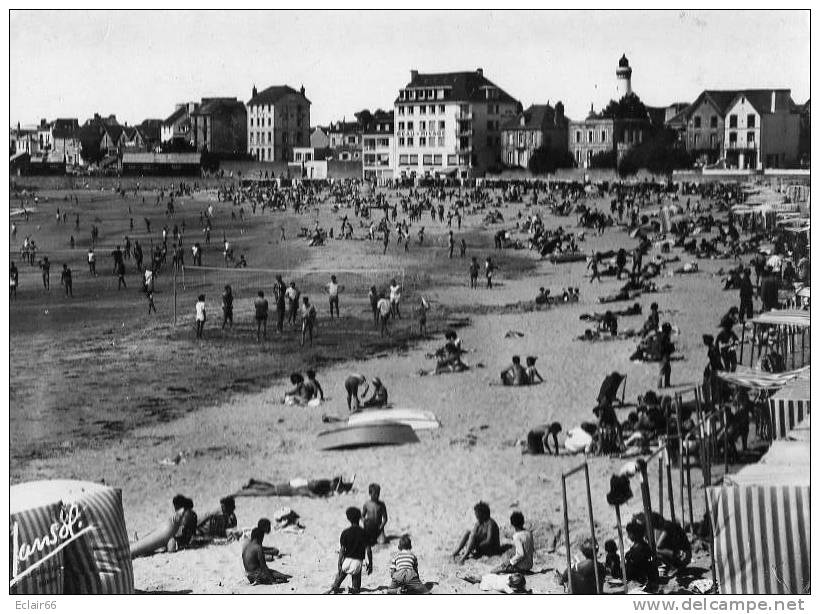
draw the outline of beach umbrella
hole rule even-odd
[[[621,566],[621,573],[624,593],[628,593],[628,587],[626,575],[625,554],[624,547],[622,521],[620,511],[620,506],[632,498],[632,493],[629,480],[629,475],[622,471],[618,474],[612,474],[610,481],[610,491],[606,496],[607,502],[615,508],[619,542],[619,550]]]

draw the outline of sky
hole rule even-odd
[[[449,11],[445,12],[351,11],[115,11],[12,11],[10,17],[10,125],[36,123],[42,118],[77,117],[82,122],[97,112],[134,125],[147,118],[165,118],[173,112],[175,103],[211,96],[231,96],[247,102],[253,86],[305,85],[313,126],[352,116],[360,109],[391,108],[399,90],[409,82],[411,68],[426,72],[467,71],[482,67],[486,77],[526,105],[562,101],[569,118],[584,118],[592,105],[598,110],[615,96],[615,68],[625,52],[633,69],[632,88],[648,106],[693,101],[703,89],[790,88],[795,102],[804,103],[810,92],[810,19],[808,11]]]

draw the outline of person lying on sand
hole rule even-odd
[[[203,538],[223,538],[227,537],[227,530],[237,527],[237,521],[235,513],[235,499],[231,496],[220,499],[220,509],[209,512],[200,517],[197,527],[196,532],[197,537]]]
[[[520,362],[520,356],[516,355],[512,357],[512,364],[502,372],[500,376],[502,384],[506,386],[519,386],[526,385],[527,382],[526,373]]]
[[[562,425],[558,422],[553,422],[534,428],[528,432],[526,441],[519,442],[522,446],[522,454],[550,454],[559,455],[559,449],[557,436],[562,430]],[[552,439],[554,450],[550,445],[550,438]]]
[[[197,516],[193,509],[194,505],[193,500],[178,493],[172,500],[174,514],[165,524],[159,527],[142,539],[131,544],[131,559],[164,551],[175,552],[180,549],[188,546],[197,529]]]
[[[464,554],[458,559],[461,564],[470,556],[478,558],[485,556],[493,556],[501,553],[499,526],[491,516],[490,509],[487,503],[480,501],[474,507],[476,522],[472,530],[464,534],[458,546],[451,555],[456,559],[463,550]]]
[[[519,573],[514,573],[509,575],[495,574],[485,574],[480,577],[473,575],[466,574],[458,577],[472,584],[478,584],[481,591],[489,592],[495,592],[509,594],[525,594],[533,592],[526,588],[526,580],[524,575]]]
[[[265,534],[263,528],[257,527],[251,531],[251,537],[242,549],[242,560],[247,579],[253,585],[267,585],[286,582],[292,577],[277,571],[268,567],[262,542]]]

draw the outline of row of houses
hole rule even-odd
[[[360,164],[363,178],[379,181],[426,176],[474,177],[508,168],[527,168],[538,153],[586,169],[605,156],[617,162],[630,150],[664,131],[674,135],[677,144],[704,164],[720,164],[729,168],[754,169],[795,166],[808,151],[810,104],[796,105],[787,89],[705,90],[691,104],[678,102],[659,107],[646,106],[631,89],[632,68],[624,54],[617,63],[614,99],[606,108],[575,120],[566,116],[562,102],[531,105],[527,107],[484,75],[483,70],[441,73],[410,72],[410,80],[399,89],[391,110],[361,111],[352,120],[311,127],[310,106],[304,87],[272,86],[260,91],[254,85],[247,103],[233,97],[214,97],[179,103],[165,120],[149,119],[136,126],[121,125],[114,116],[92,118],[82,125],[75,119],[64,119],[11,129],[10,153],[61,159],[68,165],[107,162],[130,152],[207,152],[230,159],[251,159],[259,162],[290,163],[307,176],[312,165],[325,160]]]

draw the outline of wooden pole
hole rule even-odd
[[[566,476],[562,474],[562,491],[564,520],[564,532],[567,568],[567,585],[570,594],[573,594],[571,560],[570,546],[569,527],[566,482]]]
[[[176,267],[174,267],[173,274],[173,325],[175,328],[177,321],[177,278]]]
[[[693,515],[692,491],[691,478],[691,458],[687,453],[686,462],[686,481],[687,487],[688,507],[690,527],[690,531],[693,531],[694,524]],[[683,518],[683,512],[682,515]]]
[[[621,572],[623,583],[623,590],[624,594],[628,593],[624,546],[622,524],[619,505],[615,505],[618,532],[619,542],[619,550],[621,565]]]
[[[667,477],[667,495],[669,500],[670,512],[670,518],[674,523],[676,520],[676,516],[674,498],[674,490],[672,482],[672,478],[671,465],[669,457],[668,450],[665,450],[663,456]]]
[[[645,462],[637,462],[640,472],[642,497],[646,531],[647,533],[647,538],[652,549],[653,554],[657,559],[657,550],[651,516],[651,500],[649,488],[647,470]]]
[[[681,407],[681,395],[676,395],[676,418],[678,442],[678,449],[679,455],[678,459],[679,481],[681,520],[683,525],[685,516],[684,513],[684,488],[683,459],[684,452],[683,439],[683,433],[681,423],[682,416]],[[671,467],[667,470],[670,472],[668,477],[671,481]]]
[[[589,519],[591,537],[593,545],[593,551],[594,571],[596,586],[596,594],[600,594],[600,588],[602,585],[602,579],[599,578],[598,561],[598,547],[595,530],[592,502],[588,465],[585,461],[584,466]],[[568,571],[568,578],[570,574]]]
[[[741,329],[741,339],[740,352],[739,363],[743,365],[743,358],[745,338],[745,322]]]
[[[658,511],[660,515],[663,515],[663,510],[664,506],[663,499],[664,499],[663,494],[664,478],[663,480],[664,464],[664,460],[663,455],[658,457]],[[667,445],[664,440],[663,446]]]
[[[726,408],[725,406],[721,408],[721,412],[723,428],[724,452],[724,478],[728,473],[728,423],[726,413]]]

